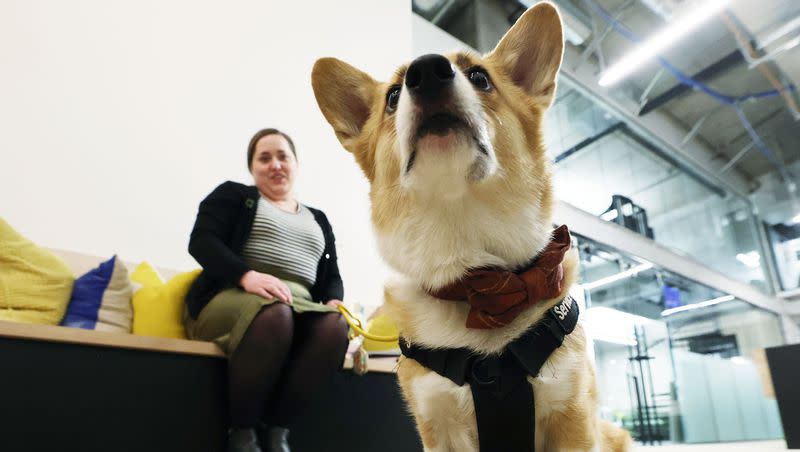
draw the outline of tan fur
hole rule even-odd
[[[431,372],[412,359],[401,358],[397,369],[398,381],[405,396],[405,399],[412,414],[420,413],[412,393],[411,386],[411,382],[417,378]],[[415,420],[419,434],[424,445],[428,448],[435,448],[437,444],[432,422],[427,421],[415,415]]]
[[[628,432],[606,421],[601,421],[601,431],[603,439],[604,450],[609,451],[627,451],[633,449],[632,439]]]
[[[531,306],[505,327],[489,330],[466,329],[465,323],[469,307],[466,303],[445,301],[430,296],[425,289],[438,288],[462,276],[468,269],[485,266],[518,268],[542,250],[550,238],[553,200],[550,162],[544,148],[540,122],[553,97],[564,44],[558,11],[549,3],[539,3],[524,14],[489,55],[482,57],[462,52],[446,55],[457,72],[453,82],[452,107],[473,130],[470,136],[451,131],[448,149],[428,149],[412,132],[423,114],[409,94],[401,92],[396,110],[387,109],[387,91],[396,84],[402,87],[408,66],[402,66],[388,83],[378,82],[356,68],[330,57],[316,62],[311,80],[320,108],[344,147],[352,152],[370,183],[371,217],[381,254],[398,275],[385,287],[385,307],[406,340],[428,347],[466,347],[483,354],[497,353],[542,318],[545,312],[561,300],[576,279],[578,259],[574,249],[564,257],[565,282],[562,296]],[[585,333],[580,325],[548,359],[537,378],[528,378],[535,391],[536,452],[593,451],[627,451],[631,441],[627,433],[597,418],[598,398],[593,368],[587,356]],[[399,383],[427,451],[477,451],[477,430],[471,392],[467,386],[458,386],[410,359],[402,359],[398,368]],[[478,65],[486,70],[494,89],[487,91],[474,90],[464,74]],[[413,172],[407,169],[410,148],[417,154]],[[465,170],[479,163],[484,166],[475,177]],[[478,154],[479,142],[490,145]]]

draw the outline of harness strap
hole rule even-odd
[[[469,382],[474,401],[480,448],[480,452],[534,452],[535,434],[535,411],[533,389],[527,381],[527,376],[535,377],[551,354],[562,344],[565,336],[574,330],[578,319],[578,305],[572,297],[568,296],[549,310],[542,320],[513,342],[499,355],[479,355],[468,348],[432,349],[412,344],[401,338],[400,345],[402,354],[459,385]]]

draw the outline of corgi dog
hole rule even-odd
[[[542,118],[553,99],[563,52],[563,32],[559,13],[551,3],[542,2],[527,10],[490,53],[482,57],[464,52],[442,55],[425,55],[399,68],[389,82],[378,82],[365,73],[335,58],[318,59],[312,71],[312,84],[319,107],[345,149],[351,152],[370,183],[371,218],[381,256],[398,275],[385,285],[385,306],[405,341],[435,350],[458,348],[483,356],[500,355],[510,344],[539,323],[551,309],[558,309],[576,278],[578,260],[575,249],[566,251],[560,264],[558,292],[527,306],[502,326],[490,328],[468,327],[471,305],[436,296],[436,291],[462,278],[473,269],[494,268],[515,271],[534,260],[553,238],[552,213],[554,204],[551,168],[543,143]],[[549,356],[537,376],[524,377],[533,390],[533,431],[529,431],[536,452],[628,451],[631,441],[627,432],[599,419],[596,383],[583,329],[578,325]],[[400,360],[397,371],[402,393],[414,417],[425,451],[479,451],[475,403],[469,385],[459,385],[408,357]]]

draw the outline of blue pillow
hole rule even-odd
[[[124,332],[130,333],[132,322],[132,312],[131,299],[133,289],[128,277],[128,273],[124,264],[115,256],[75,280],[70,301],[61,325],[92,330]]]

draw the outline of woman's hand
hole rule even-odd
[[[338,306],[343,304],[344,303],[340,300],[336,299],[332,299],[325,303],[325,305],[334,308],[338,308]]]
[[[292,303],[292,297],[291,292],[287,285],[281,280],[271,275],[250,270],[241,277],[240,281],[240,285],[246,292],[261,296],[266,299],[276,298],[282,302],[291,305]]]

